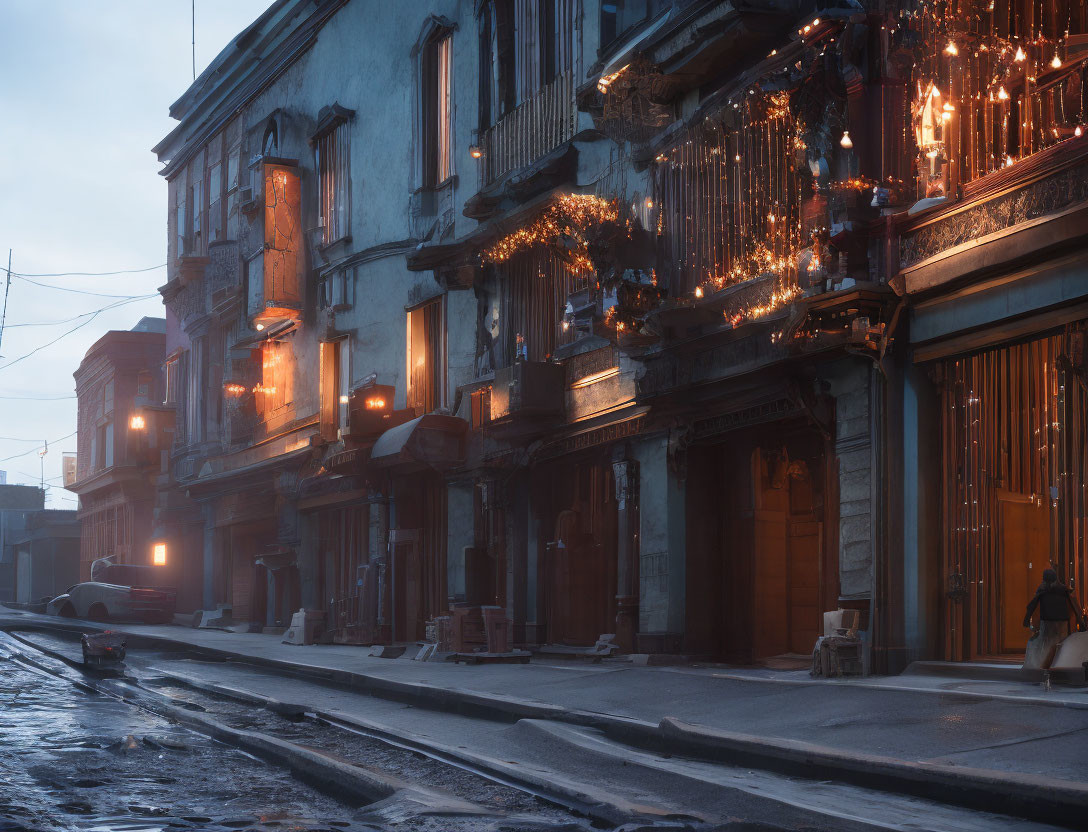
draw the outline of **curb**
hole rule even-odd
[[[912,762],[860,752],[848,752],[808,742],[759,737],[690,724],[667,716],[660,724],[660,734],[677,747],[705,758],[734,763],[740,762],[789,774],[823,777],[833,771],[835,779],[864,787],[907,794],[976,809],[1063,825],[1081,822],[1088,814],[1088,786],[1068,781],[1058,781],[1038,775],[1018,774],[969,767],[947,766],[924,762]]]
[[[746,765],[812,779],[832,779],[864,787],[924,797],[955,805],[1064,825],[1077,825],[1088,815],[1088,786],[1036,776],[983,769],[911,762],[803,742],[727,731],[695,725],[668,716],[658,723],[495,695],[377,677],[201,647],[193,647],[172,638],[136,635],[131,640],[186,646],[187,651],[221,657],[325,681],[382,698],[436,710],[515,722],[523,718],[551,720],[597,729],[610,738],[657,751],[678,751],[703,759]],[[46,627],[39,625],[22,629],[57,630],[71,627]]]

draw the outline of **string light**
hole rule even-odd
[[[590,194],[567,194],[560,197],[526,226],[508,234],[482,252],[481,257],[485,263],[503,263],[518,253],[539,245],[554,244],[565,238],[573,239],[579,248],[572,255],[576,268],[587,269],[593,267],[586,251],[588,246],[583,234],[587,229],[608,222],[617,222],[619,218],[618,206],[613,202]],[[652,201],[648,200],[648,207],[652,207]]]
[[[844,132],[840,141],[840,145],[845,149],[849,149],[853,148],[853,142],[849,135],[849,131],[844,131]]]

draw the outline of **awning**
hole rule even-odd
[[[464,461],[464,437],[468,429],[468,422],[455,416],[428,414],[389,429],[378,438],[371,451],[371,464],[377,467],[410,470],[429,468],[440,471],[455,467]]]

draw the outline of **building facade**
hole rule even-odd
[[[92,561],[111,555],[117,563],[152,564],[152,514],[155,504],[155,482],[163,462],[163,453],[172,447],[173,411],[161,407],[163,396],[162,368],[166,336],[164,318],[144,318],[130,331],[109,331],[90,347],[75,373],[78,418],[76,480],[65,487],[78,495],[81,530],[79,580],[89,580]]]
[[[1079,3],[783,1],[755,4],[684,0],[433,0],[408,6],[362,0],[280,1],[238,36],[170,110],[179,126],[156,147],[170,191],[165,403],[176,415],[174,444],[160,480],[155,530],[181,566],[196,606],[263,627],[283,627],[300,607],[324,617],[325,638],[360,644],[442,638],[444,623],[501,608],[517,645],[591,645],[610,632],[624,651],[708,656],[743,662],[810,653],[826,609],[859,610],[872,669],[896,670],[912,659],[1014,656],[1024,648],[1012,617],[1049,559],[1079,592],[1085,558],[1084,325],[1088,279],[1078,266],[1085,110],[1085,14]]]
[[[21,604],[31,604],[56,597],[81,580],[80,570],[81,526],[77,511],[47,509],[27,513],[24,533],[13,542],[15,575],[15,601]]]
[[[9,484],[0,482],[0,601],[14,601],[16,597],[16,557],[15,542],[22,538],[26,528],[27,518],[35,512],[44,509],[44,490],[35,486]]]

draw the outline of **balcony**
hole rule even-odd
[[[530,165],[561,144],[573,138],[576,127],[575,91],[573,74],[569,71],[560,75],[485,131],[481,137],[480,145],[483,154],[480,167],[481,187],[491,184],[509,172]]]
[[[507,426],[529,429],[539,425],[545,425],[562,417],[564,410],[564,393],[565,371],[562,365],[548,362],[520,362],[509,366],[496,369],[490,396],[490,423],[492,427]]]

